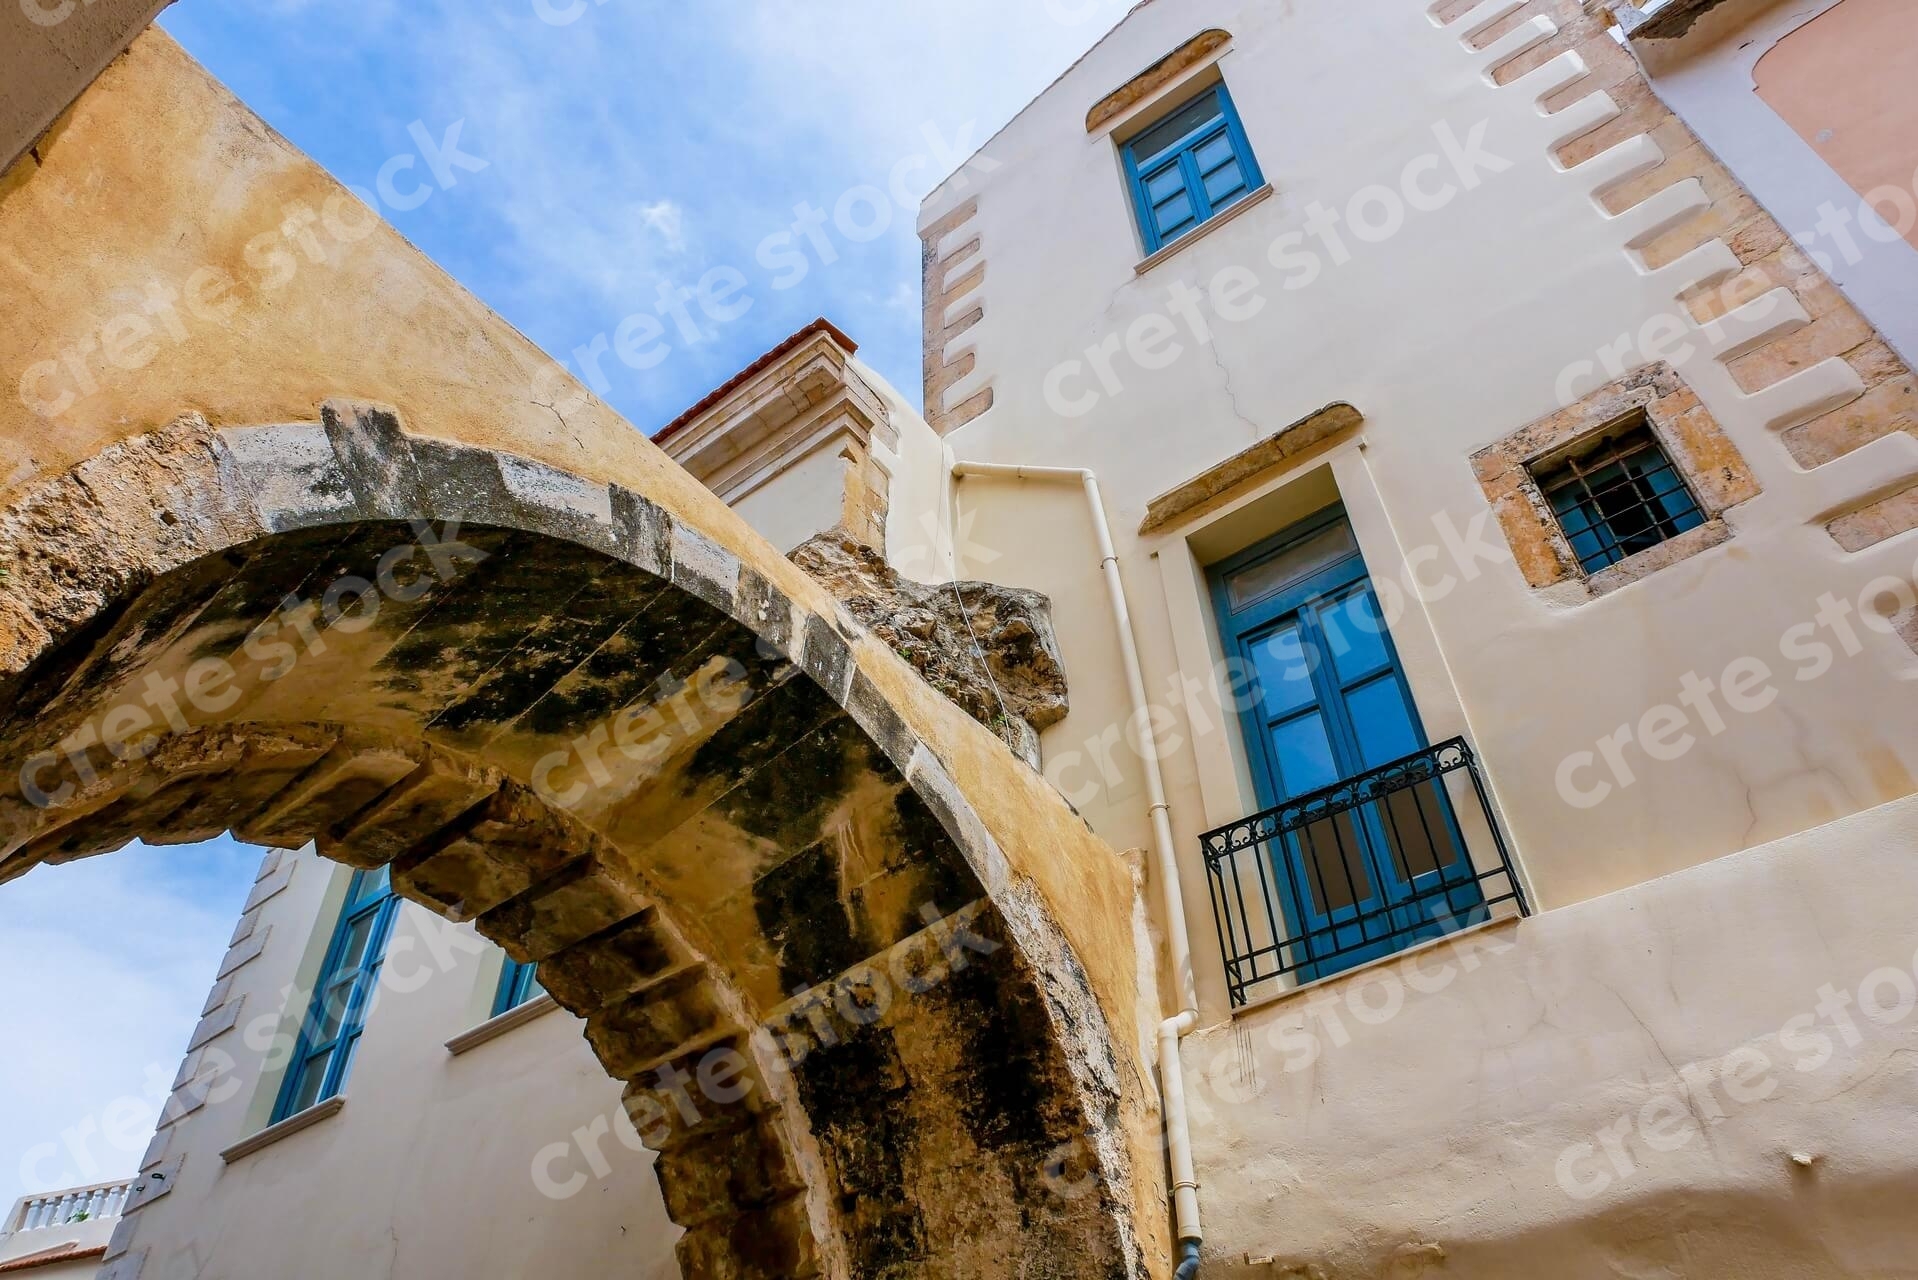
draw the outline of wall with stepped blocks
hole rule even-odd
[[[1104,490],[1159,732],[1206,1026],[1187,1043],[1209,1275],[1316,1280],[1385,1276],[1888,1275],[1912,1243],[1895,1207],[1917,1179],[1903,1106],[1918,985],[1902,902],[1913,841],[1918,738],[1910,719],[1918,546],[1903,514],[1918,471],[1908,365],[1659,98],[1592,6],[1561,0],[1363,4],[1157,0],[1143,5],[984,148],[980,161],[926,203],[928,397],[975,408],[943,438],[959,460],[1093,468]],[[1233,1012],[1226,1003],[1199,835],[1257,811],[1205,569],[1338,500],[1377,585],[1429,741],[1464,734],[1477,750],[1539,914]],[[1068,488],[966,480],[957,499],[971,525],[962,569],[1049,596],[1074,698],[1042,743],[1048,775],[1115,844],[1149,840],[1143,769],[1121,734],[1128,707],[1079,495]],[[1712,525],[1607,578],[1560,561],[1528,493],[1530,465],[1552,448],[1642,410],[1702,497]],[[1156,256],[1144,252],[1119,152],[1123,140],[1217,77],[1229,87],[1271,191]],[[1173,81],[1132,93],[1142,71],[1213,30],[1229,34]],[[1113,98],[1133,105],[1088,130],[1088,111]]]
[[[944,259],[976,243],[990,265],[927,331],[966,318],[964,392],[990,384],[994,404],[943,437],[957,459],[1095,469],[1115,528],[1150,693],[1170,717],[1168,780],[1180,843],[1259,808],[1231,707],[1204,568],[1331,500],[1343,501],[1373,575],[1396,598],[1392,630],[1430,740],[1465,732],[1477,745],[1537,901],[1558,906],[1619,889],[1901,797],[1918,777],[1918,736],[1899,706],[1918,665],[1909,607],[1918,553],[1903,526],[1918,465],[1909,367],[1652,93],[1633,57],[1582,4],[1502,1],[1331,9],[1158,1],[1141,7],[926,202],[921,225]],[[1527,570],[1532,547],[1506,536],[1499,505],[1522,481],[1486,461],[1580,406],[1632,404],[1630,382],[1655,376],[1669,447],[1716,511],[1710,547],[1654,565],[1624,587]],[[1044,739],[1048,775],[1116,845],[1149,842],[1138,755],[1102,736],[1129,713],[1079,496],[1063,488],[967,480],[957,490],[972,555],[961,576],[994,576],[1050,596],[1073,689],[1073,712]],[[1127,133],[1213,77],[1230,88],[1272,194],[1148,260],[1117,151]],[[1777,692],[1723,733],[1698,720],[1679,759],[1654,758],[1639,747],[1639,716],[1747,658],[1765,662]],[[1147,518],[1153,502],[1341,402],[1362,425],[1244,475],[1167,524]],[[1087,110],[1211,29],[1231,35],[1199,66],[1088,133]],[[1207,885],[1195,855],[1184,879],[1193,936],[1211,937]],[[1629,720],[1616,768],[1603,752]]]

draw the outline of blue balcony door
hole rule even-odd
[[[1226,651],[1242,665],[1240,716],[1262,808],[1282,806],[1414,754],[1429,746],[1349,523],[1336,507],[1216,567],[1211,578]],[[1309,823],[1274,843],[1274,878],[1294,948],[1287,960],[1303,982],[1323,977],[1455,929],[1482,901],[1443,783],[1433,781],[1388,794]]]

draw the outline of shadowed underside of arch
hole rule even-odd
[[[853,622],[815,611],[644,496],[497,452],[406,435],[390,410],[329,403],[321,423],[216,429],[195,418],[115,446],[0,512],[0,778],[0,879],[117,848],[134,837],[177,843],[219,834],[320,853],[355,867],[391,866],[399,893],[498,940],[576,1014],[651,1146],[689,1276],[1143,1276],[1133,1118],[1144,1081],[1044,898],[1009,863],[933,750],[881,690]]]

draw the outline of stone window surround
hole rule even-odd
[[[1200,33],[1105,97],[1089,111],[1086,124],[1088,134],[1096,135],[1108,126],[1131,115],[1141,104],[1158,99],[1168,90],[1191,80],[1198,72],[1215,63],[1229,47],[1232,37],[1230,32],[1214,27]]]
[[[1122,140],[1137,135],[1175,112],[1209,85],[1227,86],[1221,63],[1233,51],[1231,32],[1217,29],[1205,31],[1101,101],[1087,117],[1088,135],[1104,139],[1114,147],[1116,171],[1132,231],[1143,255],[1133,271],[1142,276],[1276,194],[1268,178],[1235,204],[1180,237],[1148,253],[1144,233],[1133,210],[1135,198],[1122,153]]]
[[[1728,541],[1734,534],[1723,513],[1759,494],[1760,488],[1744,459],[1713,416],[1670,364],[1661,361],[1640,369],[1473,454],[1472,465],[1528,585],[1536,591],[1577,583],[1592,600]],[[1587,575],[1534,478],[1534,470],[1540,464],[1624,425],[1640,414],[1690,488],[1707,519],[1705,524]]]

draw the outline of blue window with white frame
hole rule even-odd
[[[1148,254],[1160,250],[1246,198],[1263,185],[1263,179],[1235,107],[1224,84],[1212,86],[1161,121],[1138,134],[1125,144],[1124,157]]]
[[[508,1012],[538,997],[545,991],[537,978],[537,964],[517,962],[508,957],[502,971],[492,1013],[496,1017]]]
[[[355,872],[315,986],[313,1001],[298,1033],[294,1055],[272,1116],[276,1123],[341,1093],[355,1056],[400,902],[393,893],[387,869]]]

